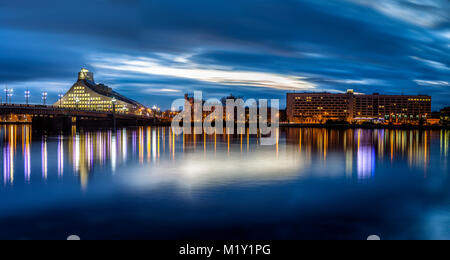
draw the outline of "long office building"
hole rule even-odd
[[[355,94],[351,89],[347,93],[343,94],[319,93],[287,93],[287,118],[290,123],[321,124],[330,120],[337,121],[346,121],[351,123],[361,121],[371,121],[375,120],[387,122],[396,122],[400,123],[409,122],[417,122],[425,120],[431,116],[431,107],[432,97],[425,95],[410,96],[400,95],[381,95],[376,93],[371,95],[363,95]]]
[[[94,74],[86,69],[82,69],[78,74],[78,80],[65,95],[52,106],[81,110],[85,110],[103,112],[113,112],[124,114],[131,114],[142,115],[148,113],[148,109],[143,105],[116,92],[110,88],[102,84],[96,84],[94,80]]]

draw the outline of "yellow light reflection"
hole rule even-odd
[[[143,127],[140,127],[138,132],[139,134],[139,141],[138,139],[139,145],[139,163],[142,165],[144,162],[144,136]]]
[[[228,153],[230,153],[230,134],[227,134],[227,145]]]
[[[173,141],[172,148],[173,146],[172,153],[172,159],[175,160],[175,153],[176,147],[175,143],[176,145],[175,140],[175,134],[172,130],[172,143]]]
[[[24,159],[24,170],[25,180],[26,182],[30,182],[31,178],[31,163],[30,144],[31,134],[30,127],[28,126],[24,126],[24,131],[23,135],[25,136]]]
[[[301,154],[302,150],[302,129],[299,129],[299,151]]]
[[[147,162],[150,162],[151,160],[151,127],[148,127],[147,130],[147,140],[146,138],[147,142]]]

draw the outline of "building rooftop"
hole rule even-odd
[[[365,96],[380,96],[399,97],[414,97],[418,96],[425,97],[431,97],[430,95],[424,94],[411,95],[407,95],[401,94],[403,95],[387,94],[374,93],[372,94],[356,93],[352,90],[347,91],[349,92],[341,93],[321,92],[290,92],[286,94],[291,95],[346,95]]]
[[[79,75],[77,83],[82,82],[88,87],[92,90],[101,95],[117,99],[127,103],[132,104],[138,107],[145,107],[145,106],[138,102],[132,99],[126,97],[113,90],[109,87],[103,84],[96,84],[94,81],[94,74],[86,69],[83,68],[79,73]]]

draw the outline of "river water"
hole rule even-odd
[[[31,127],[22,125],[9,125],[0,127],[0,169],[2,178],[0,189],[0,239],[64,239],[70,235],[77,235],[85,239],[365,239],[370,235],[377,235],[384,239],[450,239],[450,200],[449,153],[450,131],[391,130],[296,128],[280,129],[276,134],[278,142],[273,146],[262,146],[256,135],[219,135],[175,136],[169,128],[148,127],[110,131],[81,131],[74,128],[71,135],[46,136],[33,134]]]

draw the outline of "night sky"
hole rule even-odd
[[[428,94],[433,96],[433,109],[439,109],[450,104],[450,0],[200,0],[82,0],[72,1],[50,0],[28,0],[12,1],[0,0],[0,87],[14,87],[14,102],[24,102],[24,90],[30,88],[34,104],[41,102],[41,91],[48,91],[51,102],[56,101],[59,92],[65,93],[76,80],[77,72],[84,66],[95,73],[96,81],[110,86],[121,93],[149,106],[158,105],[168,109],[174,99],[182,98],[185,92],[202,90],[206,98],[227,96],[231,93],[248,98],[280,98],[283,107],[287,91],[316,91],[341,92],[353,88],[357,93],[414,94]]]

